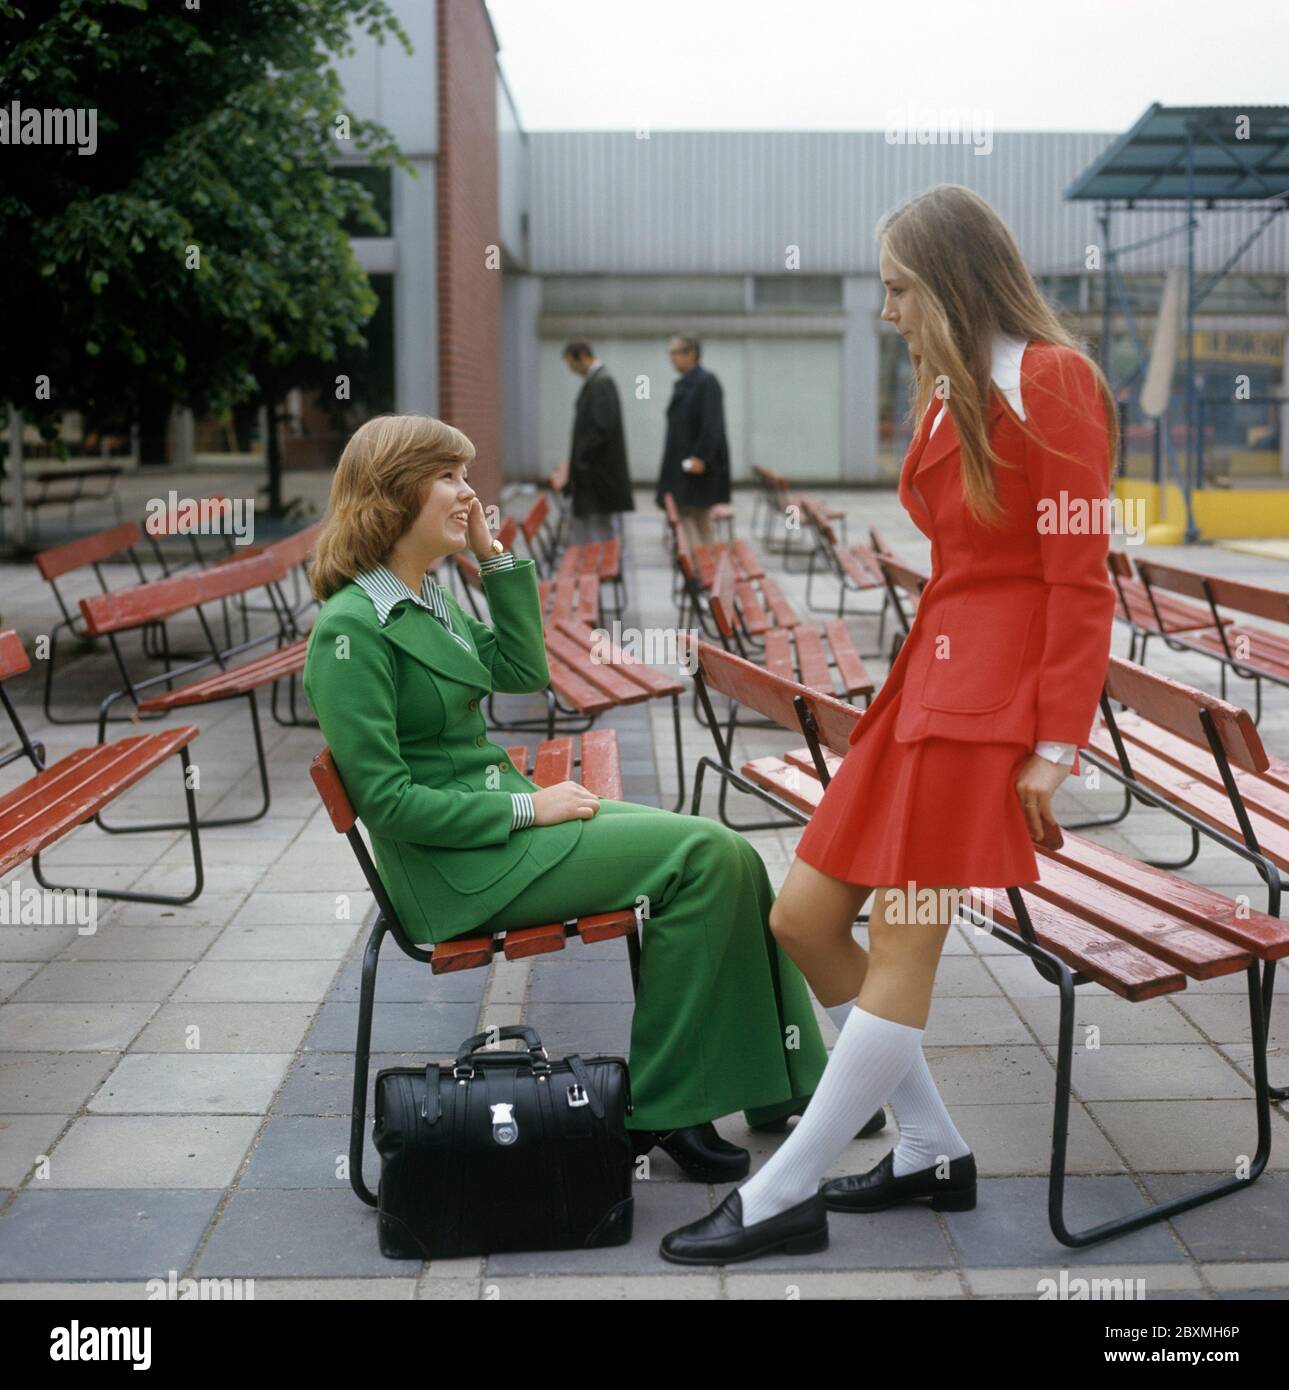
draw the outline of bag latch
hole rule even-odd
[[[567,1101],[569,1108],[576,1108],[587,1106],[589,1102],[586,1091],[580,1083],[573,1083],[567,1087]]]
[[[510,1145],[515,1143],[518,1137],[518,1126],[513,1114],[513,1103],[495,1103],[490,1106],[492,1118],[492,1131],[494,1142],[500,1145]]]

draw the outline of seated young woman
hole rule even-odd
[[[372,418],[353,435],[340,458],[310,572],[311,590],[323,605],[310,637],[303,682],[351,801],[369,834],[378,871],[409,938],[423,943],[556,921],[642,904],[640,980],[630,1037],[633,1143],[638,1154],[661,1146],[694,1181],[735,1182],[749,1172],[749,1152],[722,1139],[711,1122],[741,1109],[755,1128],[785,1129],[787,1116],[800,1113],[824,1070],[826,1055],[803,976],[776,941],[768,922],[774,895],[761,857],[743,837],[714,821],[597,796],[575,780],[541,788],[514,767],[486,727],[480,704],[490,692],[539,692],[550,682],[534,563],[500,550],[467,475],[475,448],[460,431],[432,417],[401,415]],[[473,618],[427,572],[435,562],[468,548],[478,557],[492,626]]]

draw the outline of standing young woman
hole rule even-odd
[[[505,748],[489,739],[480,704],[488,692],[541,692],[550,681],[534,562],[500,550],[466,475],[475,448],[461,432],[429,416],[404,415],[373,418],[353,434],[340,459],[310,573],[311,590],[323,605],[310,637],[303,682],[353,806],[369,832],[381,879],[409,937],[421,943],[578,917],[643,902],[642,955],[629,1054],[636,1153],[661,1146],[694,1181],[737,1181],[749,1171],[748,1152],[723,1140],[710,1122],[742,1108],[750,1125],[769,1128],[803,1107],[824,1069],[826,1053],[802,976],[773,937],[767,920],[774,897],[762,859],[745,838],[712,821],[597,796],[573,780],[542,789],[510,764]],[[468,547],[479,559],[492,627],[473,619],[428,573],[431,564]]]
[[[680,1263],[726,1263],[780,1250],[801,1254],[827,1246],[827,1209],[864,1213],[927,1197],[936,1208],[964,1210],[975,1206],[975,1160],[938,1094],[921,1048],[936,969],[952,916],[952,893],[941,893],[936,922],[922,920],[919,890],[1019,886],[1039,876],[1033,847],[1055,823],[1050,802],[1090,733],[1108,662],[1114,606],[1104,518],[1118,423],[1108,384],[1046,304],[1005,224],[985,201],[964,186],[940,185],[913,200],[879,226],[880,273],[887,292],[883,315],[907,341],[915,372],[917,429],[899,477],[899,499],[932,546],[932,572],[909,634],[802,838],[771,916],[771,927],[825,1006],[854,1001],[814,1096],[793,1133],[764,1166],[706,1217],[663,1237],[661,1253]],[[856,1122],[889,1098],[899,1126],[899,1145],[869,1172],[818,1185],[856,1131]],[[873,892],[867,952],[852,939],[854,918]]]

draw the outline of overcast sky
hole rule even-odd
[[[1289,105],[1289,0],[928,0],[899,4],[854,0],[486,0],[502,47],[500,59],[526,129],[885,129],[892,113],[930,109],[984,113],[993,129],[1123,131],[1155,100],[1170,105]]]

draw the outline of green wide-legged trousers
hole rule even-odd
[[[750,1124],[774,1118],[814,1091],[828,1059],[803,976],[773,938],[767,919],[775,897],[760,855],[742,836],[713,820],[604,798],[573,851],[494,915],[489,924],[500,931],[642,904],[640,980],[631,1030],[629,1064],[634,1111],[627,1124],[632,1129],[665,1130],[702,1123],[743,1109]],[[545,827],[533,827],[522,833],[540,835]]]

